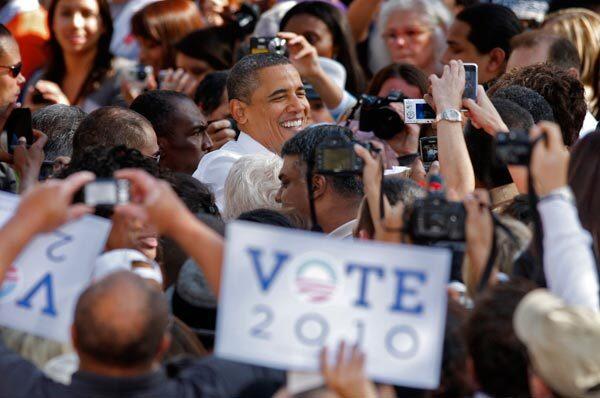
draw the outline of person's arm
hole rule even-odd
[[[596,311],[600,310],[599,287],[596,263],[592,249],[592,240],[589,233],[582,228],[567,182],[567,174],[569,158],[568,150],[564,147],[560,128],[553,123],[543,122],[532,128],[530,135],[534,139],[545,133],[546,140],[540,142],[533,148],[531,162],[531,171],[535,188],[541,198],[537,206],[540,214],[543,229],[544,271],[549,289],[554,294],[565,300],[569,305],[586,307]]]
[[[475,180],[474,173],[464,136],[461,123],[442,120],[437,123],[438,151],[438,157],[440,164],[440,171],[445,181],[448,190],[453,189],[461,199],[474,190]],[[460,110],[462,106],[462,95],[465,84],[465,70],[461,61],[451,61],[449,65],[444,66],[444,71],[441,79],[434,75],[430,76],[431,87],[433,100],[438,115],[445,110],[451,109]]]
[[[344,90],[336,85],[334,81],[326,74],[320,64],[316,48],[309,43],[304,36],[289,32],[279,32],[278,36],[287,40],[288,47],[290,52],[290,59],[292,63],[296,68],[303,79],[312,85],[319,95],[328,109],[335,109],[339,107],[344,98]]]
[[[81,172],[72,175],[63,181],[52,180],[31,189],[23,196],[15,213],[0,230],[0,285],[3,283],[6,271],[30,241],[39,233],[52,231],[67,222],[92,212],[92,209],[82,204],[72,205],[73,196],[81,187],[95,178],[93,174],[88,172]]]
[[[376,12],[382,0],[354,0],[350,5],[347,12],[347,16],[351,29],[353,37],[357,43],[365,40],[368,34],[369,27],[373,20]]]
[[[167,182],[158,180],[141,170],[133,169],[123,169],[115,173],[115,177],[129,180],[132,185],[132,196],[134,204],[119,206],[116,211],[130,214],[141,219],[147,219],[157,228],[159,232],[175,240],[188,255],[192,257],[202,270],[212,290],[218,298],[219,293],[224,244],[222,237],[198,220],[194,216],[181,201]]]

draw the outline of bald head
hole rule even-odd
[[[153,156],[158,150],[157,137],[151,124],[146,118],[134,111],[124,108],[114,106],[98,108],[85,117],[75,132],[73,139],[73,157],[83,154],[84,151],[92,147],[111,147],[121,145],[125,145],[126,147],[139,150],[144,156]]]
[[[82,359],[86,357],[104,365],[124,368],[150,365],[157,356],[167,329],[169,316],[167,304],[162,293],[148,284],[140,277],[130,272],[123,271],[114,273],[88,287],[79,298],[75,311],[74,330],[74,339],[75,347]]]

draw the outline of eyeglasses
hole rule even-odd
[[[22,69],[22,62],[20,62],[13,66],[4,66],[0,65],[0,68],[4,68],[9,69],[10,73],[11,74],[13,78],[17,78],[20,74]]]

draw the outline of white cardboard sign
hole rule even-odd
[[[9,268],[4,281],[0,288],[0,325],[31,333],[46,338],[62,342],[70,341],[70,326],[72,322],[75,304],[80,293],[90,282],[95,259],[102,251],[111,226],[110,221],[95,216],[86,216],[80,220],[68,224],[51,233],[40,235],[32,241]],[[0,225],[4,225],[13,214],[19,202],[19,196],[0,192]]]
[[[393,245],[371,242],[331,239],[318,234],[237,222],[228,226],[226,251],[218,314],[216,348],[217,355],[231,360],[290,370],[318,371],[318,353],[324,344],[334,349],[342,339],[350,343],[359,343],[367,358],[366,373],[376,381],[418,388],[436,388],[439,383],[447,300],[446,289],[451,263],[450,250],[403,245]]]

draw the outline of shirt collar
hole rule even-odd
[[[244,132],[240,132],[240,134],[237,140],[238,145],[239,145],[248,153],[272,153],[268,149],[261,144],[248,134]]]
[[[358,221],[354,219],[340,226],[330,233],[329,234],[330,237],[343,239],[350,238],[353,236],[353,232],[356,225]]]
[[[162,368],[159,370],[134,377],[113,377],[105,376],[83,371],[78,371],[72,375],[71,386],[75,389],[82,392],[89,392],[89,395],[96,394],[112,396],[128,395],[128,392],[150,390],[158,387],[167,382],[167,376]]]

